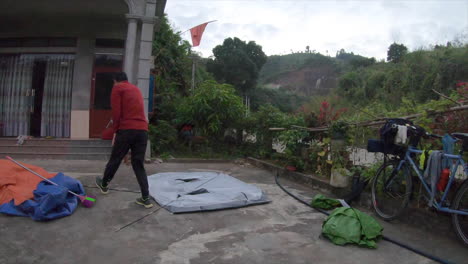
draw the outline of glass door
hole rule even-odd
[[[70,137],[71,97],[74,62],[74,55],[64,54],[22,54],[18,55],[0,55],[0,136],[32,135],[37,137],[41,136],[66,137]]]

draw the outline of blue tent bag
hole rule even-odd
[[[30,217],[36,221],[46,221],[71,215],[76,209],[80,199],[69,193],[67,189],[80,195],[85,195],[85,191],[79,180],[66,176],[62,173],[58,173],[55,177],[49,179],[60,186],[53,185],[45,181],[41,181],[38,185],[36,190],[33,192],[34,196],[33,200],[28,200],[17,206],[15,206],[13,200],[0,206],[0,213],[16,216]]]

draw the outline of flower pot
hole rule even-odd
[[[334,187],[344,188],[348,186],[350,181],[350,177],[349,176],[350,172],[346,169],[343,168],[335,169],[332,168],[331,172],[330,185]]]

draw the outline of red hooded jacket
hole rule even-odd
[[[111,95],[111,101],[113,124],[114,131],[131,129],[148,131],[148,122],[145,114],[143,98],[140,89],[136,86],[131,84],[127,81],[124,81],[114,84]]]

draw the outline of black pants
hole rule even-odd
[[[103,179],[103,184],[106,186],[113,178],[120,165],[122,160],[128,152],[131,149],[131,163],[142,193],[142,197],[149,197],[148,184],[147,175],[144,166],[145,154],[147,145],[148,135],[147,131],[141,130],[118,130],[115,140],[110,159],[106,166]]]

